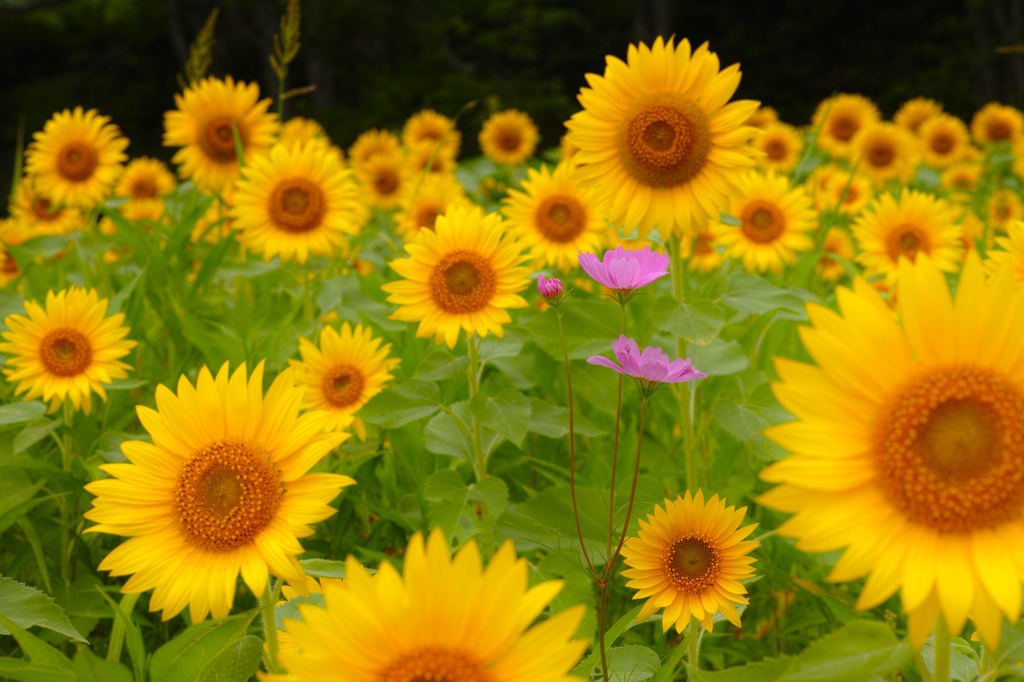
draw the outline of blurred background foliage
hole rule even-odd
[[[411,113],[428,106],[451,116],[472,100],[478,103],[458,121],[464,133],[463,155],[477,154],[476,134],[491,109],[514,107],[527,111],[539,124],[542,148],[557,146],[564,122],[577,108],[575,97],[588,72],[602,72],[606,53],[624,57],[628,43],[673,34],[697,44],[708,40],[724,65],[741,62],[744,74],[738,96],[770,103],[788,123],[806,124],[819,100],[836,91],[859,92],[873,98],[890,117],[902,102],[917,95],[935,98],[965,120],[990,99],[1024,106],[1024,55],[1013,48],[1024,42],[1024,3],[1019,0],[938,0],[927,2],[781,0],[769,3],[728,0],[705,2],[659,0],[574,2],[543,0],[303,0],[301,50],[289,73],[288,88],[315,85],[313,92],[288,101],[286,115],[307,115],[322,122],[336,143],[347,147],[359,132],[371,127],[398,128]],[[5,122],[0,128],[0,187],[9,187],[20,128],[27,143],[54,111],[79,105],[110,115],[132,141],[128,153],[169,159],[172,151],[161,147],[162,113],[171,108],[188,49],[213,7],[220,7],[210,74],[258,81],[266,97],[276,92],[276,81],[267,59],[286,0],[0,0],[0,96]]]

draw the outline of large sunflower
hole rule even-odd
[[[115,576],[132,575],[121,590],[129,594],[154,589],[149,609],[162,610],[165,621],[189,606],[192,621],[224,617],[231,609],[238,573],[255,595],[267,588],[268,572],[295,583],[305,576],[295,556],[303,551],[297,539],[312,534],[310,526],[335,512],[328,504],[343,487],[355,483],[350,477],[308,471],[346,436],[324,431],[331,417],[321,410],[298,414],[303,388],[294,385],[290,368],[276,378],[264,396],[262,362],[249,377],[244,364],[229,374],[227,362],[214,377],[204,365],[194,386],[182,375],[175,393],[161,384],[156,390],[156,410],[138,406],[138,416],[153,442],[129,441],[121,445],[128,462],[101,465],[113,478],[90,482],[85,488],[96,497],[85,517],[99,524],[85,530],[129,537],[98,565]]]
[[[180,165],[179,171],[182,176],[189,178],[203,191],[214,194],[222,192],[239,178],[240,172],[235,143],[236,132],[246,162],[268,150],[276,141],[279,126],[276,114],[268,113],[270,99],[259,100],[259,90],[256,84],[237,83],[229,76],[224,80],[210,76],[175,96],[177,110],[165,112],[163,145],[181,147],[171,160]]]
[[[814,244],[807,232],[815,227],[817,215],[808,196],[802,186],[791,187],[787,178],[770,171],[764,174],[752,170],[741,179],[737,193],[733,198],[728,212],[741,223],[737,226],[720,222],[712,224],[717,243],[725,247],[725,257],[741,259],[746,270],[761,272],[768,271],[781,272],[784,265],[796,263],[796,252],[810,249]]]
[[[127,158],[123,151],[129,143],[116,125],[111,124],[109,116],[102,116],[95,110],[84,111],[80,106],[71,111],[66,109],[48,120],[41,132],[36,132],[25,156],[26,173],[34,178],[35,189],[53,204],[89,208],[102,202],[108,195],[121,170],[121,164]]]
[[[34,301],[25,301],[24,306],[28,316],[10,315],[3,321],[8,330],[2,334],[5,341],[0,344],[0,351],[8,355],[5,373],[9,382],[17,382],[15,394],[25,393],[24,400],[39,398],[51,402],[49,412],[55,412],[66,399],[87,414],[91,411],[91,393],[95,392],[104,401],[106,396],[103,386],[114,379],[128,377],[125,371],[130,366],[120,361],[137,343],[124,338],[130,329],[120,326],[124,319],[123,312],[106,317],[107,299],[99,299],[96,291],[72,287],[56,293],[48,292],[44,308]]]
[[[503,333],[502,325],[511,321],[507,308],[527,307],[527,302],[516,293],[528,285],[527,269],[519,265],[523,260],[520,244],[504,231],[503,222],[498,214],[486,214],[478,207],[457,206],[438,218],[434,230],[420,230],[415,240],[404,246],[410,257],[393,261],[389,264],[404,280],[383,284],[382,289],[390,294],[387,301],[401,305],[390,318],[404,321],[419,322],[416,337],[434,336],[437,343],[446,342],[450,349],[455,346],[461,328],[467,333],[485,337],[489,331],[500,337]]]
[[[924,122],[920,127],[919,132],[923,161],[927,164],[937,168],[945,168],[960,160],[965,150],[970,145],[970,136],[966,125],[958,117],[947,114],[937,114]]]
[[[256,157],[248,163],[232,197],[231,216],[235,219],[234,226],[239,229],[238,239],[250,249],[261,252],[267,262],[277,254],[282,261],[293,259],[305,264],[309,254],[330,255],[346,244],[345,234],[357,233],[368,217],[368,211],[360,200],[360,190],[350,172],[342,166],[339,155],[324,143],[315,142],[304,145],[286,146],[276,145],[265,155]]]
[[[884,275],[886,283],[891,286],[896,280],[898,263],[901,257],[913,260],[920,254],[926,255],[942,270],[949,272],[958,269],[962,248],[960,239],[961,229],[957,223],[959,216],[958,209],[947,201],[925,193],[903,189],[898,199],[889,194],[882,195],[861,213],[852,227],[853,234],[861,251],[856,260],[865,266],[865,276]]]
[[[534,154],[539,137],[536,126],[528,115],[515,109],[493,113],[484,123],[478,137],[480,148],[486,157],[497,163],[515,165],[523,163]]]
[[[1016,287],[1011,269],[1003,269],[987,284],[978,257],[970,253],[952,297],[944,275],[929,259],[901,260],[897,295],[898,315],[863,279],[838,290],[839,314],[815,304],[807,305],[812,326],[800,335],[816,366],[779,358],[775,364],[782,381],[774,385],[776,397],[797,419],[765,431],[769,437],[796,454],[766,468],[760,477],[779,486],[761,496],[761,504],[795,514],[779,528],[782,535],[799,538],[797,547],[806,551],[845,550],[828,577],[838,582],[868,576],[856,607],[873,608],[900,590],[913,644],[920,648],[940,613],[955,636],[971,616],[988,645],[995,648],[1000,633],[1001,611],[1014,623],[1021,613],[1021,583],[1024,573],[1020,550],[1024,545],[1024,502],[1019,494],[1024,479],[1024,336],[1018,329],[1024,317],[1024,290]]]
[[[637,617],[643,620],[663,608],[662,627],[665,632],[673,626],[681,633],[693,616],[711,631],[713,614],[720,611],[736,628],[742,626],[734,602],[746,604],[746,589],[740,581],[752,575],[754,559],[748,555],[761,543],[744,539],[753,531],[757,524],[740,527],[747,508],[736,509],[714,495],[705,503],[702,491],[698,490],[692,499],[689,492],[673,501],[666,499],[663,507],[657,506],[645,521],[641,519],[639,535],[627,539],[622,552],[625,563],[631,567],[622,574],[631,579],[626,586],[636,589],[633,599],[647,599]]]
[[[309,682],[413,682],[417,681],[500,682],[579,682],[568,674],[587,647],[585,641],[572,638],[583,616],[583,606],[572,607],[539,623],[533,623],[562,587],[561,581],[548,581],[527,588],[527,561],[516,558],[512,542],[503,543],[484,569],[475,541],[465,544],[452,559],[444,535],[436,529],[426,542],[416,533],[407,547],[402,575],[385,561],[373,576],[351,556],[346,563],[346,577],[341,583],[323,583],[325,607],[304,603],[298,607],[303,620],[286,620],[284,625],[299,647],[279,652],[288,675],[265,675],[262,680],[305,680]]]
[[[578,97],[583,109],[568,120],[569,141],[581,149],[572,159],[580,164],[583,181],[592,184],[602,203],[602,213],[628,231],[638,225],[642,239],[656,226],[664,237],[675,231],[690,237],[727,206],[730,195],[743,170],[753,165],[756,153],[748,143],[758,130],[745,124],[759,103],[748,100],[729,102],[741,79],[739,64],[719,71],[719,58],[703,44],[693,52],[686,38],[677,45],[658,37],[652,47],[629,45],[626,63],[613,56],[606,57],[605,75],[588,74],[589,87],[582,88]]]
[[[353,414],[382,389],[387,381],[394,377],[389,372],[400,363],[398,359],[389,358],[390,344],[381,345],[381,339],[374,338],[371,328],[356,325],[354,329],[346,322],[342,325],[340,334],[331,327],[326,327],[320,332],[319,347],[304,338],[300,338],[301,361],[289,360],[296,373],[296,382],[306,388],[303,403],[306,408],[324,410],[332,416],[330,428],[341,431],[353,423]]]
[[[878,122],[863,126],[851,143],[851,154],[854,160],[859,160],[858,170],[878,184],[891,180],[907,183],[913,178],[918,161],[920,143],[912,134],[892,123]]]
[[[19,183],[9,208],[11,217],[20,227],[26,238],[44,235],[53,235],[66,234],[76,229],[85,228],[85,220],[81,209],[77,207],[57,206],[35,189],[33,177],[24,177]]]
[[[977,142],[987,144],[1008,141],[1012,142],[1020,139],[1024,130],[1024,115],[1016,108],[995,102],[990,102],[983,107],[973,116],[970,126],[971,133]]]
[[[596,202],[591,189],[580,185],[576,168],[572,163],[561,163],[551,173],[544,164],[539,171],[530,168],[522,185],[523,191],[510,190],[503,209],[511,230],[531,252],[534,261],[540,264],[555,265],[566,271],[576,268],[580,251],[596,252],[603,243],[606,226],[595,210]]]
[[[797,165],[804,147],[804,143],[799,133],[794,127],[782,122],[776,121],[763,125],[763,132],[756,137],[752,145],[764,155],[759,159],[759,165],[763,168],[785,173],[793,171]]]
[[[852,149],[852,143],[857,133],[865,127],[879,121],[881,117],[876,105],[870,100],[858,94],[841,93],[820,102],[812,118],[811,127],[815,129],[820,128],[816,141],[818,146],[834,157],[850,158]]]

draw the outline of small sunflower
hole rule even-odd
[[[823,253],[816,269],[817,275],[827,282],[836,282],[846,274],[846,270],[842,263],[837,261],[836,256],[850,262],[854,256],[854,246],[852,238],[844,228],[838,227],[832,227],[825,236],[823,247]]]
[[[1024,222],[1016,220],[1009,223],[1007,227],[1007,235],[996,237],[995,241],[999,249],[988,250],[985,264],[986,270],[990,276],[994,276],[1003,268],[1007,268],[1013,272],[1015,282],[1018,287],[1024,283]]]
[[[905,258],[914,261],[918,255],[924,254],[941,270],[951,272],[958,268],[962,246],[960,240],[961,229],[957,222],[959,215],[957,208],[944,200],[925,193],[904,189],[897,200],[891,193],[880,196],[855,221],[852,230],[861,252],[855,259],[865,267],[865,277],[884,275],[886,283],[890,286],[895,282],[899,260]]]
[[[850,170],[833,163],[824,163],[814,168],[803,183],[809,194],[814,198],[815,206],[818,210],[823,210],[834,206],[834,196],[827,190],[836,177],[849,178]]]
[[[497,163],[512,165],[522,164],[534,154],[539,137],[538,131],[532,120],[527,114],[515,109],[511,109],[494,113],[485,121],[479,134],[479,146],[486,157]]]
[[[688,262],[688,268],[702,274],[706,274],[718,269],[724,260],[724,257],[720,250],[716,248],[715,234],[709,229],[697,233],[692,244]]]
[[[841,93],[820,102],[812,118],[811,128],[820,130],[817,137],[816,144],[833,157],[848,158],[852,157],[852,143],[858,132],[881,119],[877,106],[867,98],[857,94]]]
[[[301,117],[293,117],[281,125],[278,142],[287,146],[296,144],[304,144],[316,140],[330,142],[329,137],[321,124],[313,119]]]
[[[188,606],[192,622],[227,616],[232,606],[238,573],[255,595],[265,592],[269,572],[293,583],[303,580],[304,573],[295,556],[303,551],[297,539],[312,534],[311,526],[336,512],[328,503],[354,481],[350,477],[308,471],[345,438],[345,434],[324,432],[331,417],[321,410],[298,414],[303,388],[294,385],[292,369],[281,372],[264,395],[262,362],[249,377],[244,363],[230,374],[226,362],[215,376],[204,366],[194,387],[184,375],[179,379],[176,394],[161,384],[156,390],[156,409],[138,406],[138,416],[153,442],[129,441],[121,444],[128,463],[103,464],[100,468],[113,477],[85,485],[95,498],[85,517],[98,524],[85,530],[129,537],[102,560],[99,567],[115,576],[132,575],[121,590],[129,594],[153,589],[149,610],[161,610],[164,621]]]
[[[961,232],[961,242],[964,247],[964,251],[965,255],[975,249],[985,235],[985,224],[972,210],[965,210],[960,220]],[[983,246],[987,252],[993,239],[993,234],[988,234],[986,243]]]
[[[580,184],[576,167],[568,163],[561,163],[551,173],[545,164],[539,170],[529,169],[521,191],[511,190],[504,202],[503,212],[508,219],[509,228],[531,252],[534,261],[539,264],[556,266],[566,271],[576,268],[580,251],[596,252],[604,240],[605,224],[595,209],[596,202],[592,191]]]
[[[906,183],[912,179],[916,170],[919,153],[919,141],[910,133],[892,123],[876,122],[862,127],[851,143],[851,155],[854,160],[859,160],[858,170],[878,184],[891,180]]]
[[[36,190],[32,176],[22,178],[18,185],[9,208],[12,219],[20,225],[27,238],[45,235],[56,235],[67,234],[74,230],[85,228],[85,219],[81,209],[77,207],[61,206],[56,205]]]
[[[342,166],[337,156],[324,143],[287,147],[277,144],[267,155],[255,157],[247,165],[233,195],[234,205],[231,210],[235,228],[240,230],[238,238],[246,247],[262,253],[267,262],[277,254],[283,261],[293,259],[305,264],[309,253],[328,256],[346,244],[346,234],[357,233],[368,217],[368,211],[359,199],[359,188],[349,171]]]
[[[152,199],[157,199],[171,192],[175,185],[175,178],[162,161],[146,157],[139,157],[128,163],[116,185],[114,195],[120,197],[126,197],[131,200]]]
[[[759,103],[748,100],[729,102],[740,82],[739,64],[719,71],[719,58],[704,44],[692,51],[688,39],[678,43],[658,37],[652,45],[629,45],[626,62],[607,55],[604,76],[590,74],[578,97],[583,109],[567,122],[570,141],[581,149],[574,157],[585,183],[593,185],[606,217],[628,231],[638,225],[641,239],[656,227],[663,238],[674,232],[690,237],[725,209],[742,172],[754,165],[757,153],[749,143],[758,130],[745,124]]]
[[[763,154],[759,161],[759,165],[763,168],[777,171],[783,173],[789,173],[795,169],[804,148],[804,142],[798,131],[794,127],[784,123],[776,121],[763,126],[763,132],[754,139],[753,146]]]
[[[940,185],[955,194],[961,194],[968,198],[978,189],[979,183],[984,170],[982,164],[970,162],[960,162],[948,166],[940,175]]]
[[[7,247],[16,246],[25,241],[28,237],[24,229],[12,218],[0,219],[0,287],[6,286],[10,281],[14,280],[19,276],[20,272],[17,262]]]
[[[398,153],[392,154],[376,154],[361,164],[356,171],[356,175],[366,194],[366,201],[369,205],[384,209],[392,209],[397,207],[402,197],[406,192],[411,179],[408,174],[405,159]]]
[[[276,142],[279,126],[276,114],[268,113],[271,99],[259,100],[259,89],[255,83],[248,84],[235,81],[229,76],[224,80],[209,76],[174,97],[178,109],[164,113],[164,145],[181,147],[171,159],[178,164],[180,176],[189,178],[204,192],[216,194],[226,189],[240,177],[240,169],[236,152],[235,139],[236,132],[246,163],[267,151]]]
[[[527,588],[527,561],[516,558],[512,542],[504,542],[484,569],[475,541],[469,541],[452,558],[443,534],[436,529],[425,542],[419,533],[413,536],[405,553],[403,575],[385,561],[373,576],[351,556],[346,563],[346,578],[340,582],[324,582],[324,608],[310,603],[298,605],[302,620],[284,620],[286,630],[299,647],[281,651],[280,657],[287,674],[262,676],[264,681],[353,682],[412,682],[416,680],[472,682],[572,682],[569,672],[586,649],[586,641],[572,638],[585,612],[582,606],[572,607],[535,624],[535,620],[562,588],[561,581],[549,581]]]
[[[455,128],[453,120],[433,110],[425,109],[411,116],[406,122],[402,131],[402,144],[410,150],[421,145],[428,146],[432,149],[439,145],[447,151],[447,155],[454,160],[458,155],[461,143],[461,133]]]
[[[381,339],[374,338],[371,328],[356,325],[354,329],[346,322],[342,325],[340,334],[331,327],[325,327],[321,332],[318,346],[303,338],[299,339],[302,361],[289,360],[296,373],[296,383],[305,387],[303,408],[325,410],[331,417],[329,429],[344,430],[353,422],[353,414],[382,389],[387,381],[394,378],[389,372],[400,363],[398,359],[389,358],[390,344],[381,345]],[[357,432],[365,433],[359,424]]]
[[[1024,206],[1018,193],[1009,188],[1000,188],[992,192],[986,200],[986,211],[989,224],[996,230],[1005,231],[1008,224],[1012,221],[1024,218]]]
[[[349,159],[353,169],[358,170],[368,161],[376,155],[397,155],[401,153],[401,143],[398,137],[387,130],[371,129],[360,134],[349,149]]]
[[[698,490],[692,499],[689,492],[673,501],[666,499],[663,507],[655,506],[654,512],[641,521],[638,535],[627,540],[622,551],[625,562],[630,568],[622,573],[630,580],[626,586],[638,590],[632,599],[646,599],[637,618],[644,619],[663,609],[662,627],[665,632],[673,626],[681,633],[693,616],[709,631],[713,628],[713,615],[719,611],[736,627],[742,627],[735,603],[747,604],[746,589],[741,582],[753,574],[751,552],[759,546],[759,541],[744,540],[758,524],[741,526],[747,508],[736,509],[714,495],[705,503],[702,491]]]
[[[396,216],[397,230],[407,240],[414,239],[420,230],[425,229],[433,230],[438,216],[447,212],[458,205],[469,206],[470,202],[462,186],[452,174],[431,174],[424,175],[421,180],[411,179],[406,184],[404,195],[399,202],[400,209]]]
[[[973,116],[970,126],[971,133],[977,142],[983,144],[989,144],[1007,141],[1012,142],[1020,139],[1024,130],[1024,115],[1016,108],[995,102],[990,102],[983,107]]]
[[[937,114],[920,125],[919,133],[923,161],[927,164],[936,168],[946,168],[959,160],[970,143],[970,136],[966,125],[957,117],[946,114]]]
[[[435,336],[435,343],[444,342],[454,349],[461,328],[468,334],[503,336],[502,325],[512,321],[506,309],[527,307],[527,302],[516,293],[528,285],[528,270],[520,265],[523,259],[520,244],[505,231],[499,214],[486,214],[478,207],[467,208],[459,206],[438,217],[434,230],[420,230],[415,240],[404,246],[410,257],[393,261],[389,264],[404,280],[383,284],[382,289],[390,294],[387,301],[401,305],[390,317],[397,320],[419,323],[417,337]]]
[[[116,125],[111,124],[109,116],[102,116],[95,110],[86,111],[77,106],[73,111],[66,109],[49,119],[41,132],[36,132],[25,156],[26,173],[33,177],[36,190],[53,204],[89,208],[102,202],[108,195],[121,170],[121,165],[127,158],[124,152],[129,143]]]
[[[905,102],[896,113],[892,119],[895,124],[914,134],[919,134],[921,125],[931,117],[942,114],[943,110],[942,105],[938,102],[929,98],[917,97]]]
[[[454,174],[456,166],[455,158],[448,147],[440,146],[431,142],[422,142],[407,149],[406,161],[409,172],[414,175],[435,174]]]
[[[7,316],[4,323],[9,331],[3,331],[0,351],[8,355],[5,372],[8,382],[16,382],[15,394],[25,393],[24,400],[40,398],[51,403],[49,412],[55,412],[67,398],[76,409],[81,408],[86,415],[91,411],[91,393],[95,392],[103,401],[107,398],[103,386],[115,379],[127,377],[129,366],[119,360],[135,346],[136,342],[124,338],[130,329],[120,326],[124,319],[123,312],[106,317],[107,299],[99,299],[96,291],[72,287],[56,293],[48,291],[44,307],[33,301],[25,301],[24,305],[29,317],[15,314]]]
[[[765,129],[770,125],[779,122],[779,114],[773,107],[765,105],[761,105],[752,113],[745,123],[746,125],[755,127]]]
[[[728,213],[741,222],[739,226],[716,223],[713,228],[717,243],[725,247],[725,256],[742,260],[744,268],[749,272],[782,271],[784,264],[795,264],[797,251],[811,249],[813,243],[807,232],[815,227],[817,216],[807,195],[802,186],[791,187],[787,178],[770,171],[765,174],[753,171],[742,178]]]
[[[842,172],[831,175],[823,190],[816,197],[816,209],[821,210],[837,210],[842,213],[852,216],[859,214],[872,198],[874,189],[871,181],[862,174],[847,172]]]

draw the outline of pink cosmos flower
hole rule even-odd
[[[541,274],[538,279],[537,284],[537,288],[540,295],[546,299],[550,299],[558,296],[562,294],[564,290],[562,282],[558,278],[547,279]]]
[[[645,247],[641,250],[629,250],[620,246],[614,250],[606,250],[603,264],[594,253],[580,252],[578,256],[579,263],[589,276],[606,287],[618,292],[628,292],[651,283],[667,274],[669,258],[666,254],[651,251],[649,247]]]
[[[641,352],[636,342],[622,334],[612,345],[614,353],[621,366],[603,356],[592,356],[586,360],[590,364],[603,366],[625,375],[632,376],[640,382],[644,390],[649,393],[656,389],[660,383],[676,383],[708,376],[694,368],[690,359],[670,361],[668,356],[659,347],[645,347]]]

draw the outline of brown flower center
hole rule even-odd
[[[849,141],[860,129],[860,123],[856,118],[846,114],[836,114],[830,117],[829,126],[829,131],[833,137],[844,142]]]
[[[499,130],[496,136],[496,145],[503,151],[507,153],[512,153],[520,151],[522,144],[522,138],[518,127],[508,126]]]
[[[707,117],[695,102],[682,96],[669,94],[654,94],[640,99],[627,115],[617,137],[620,159],[628,173],[640,183],[657,188],[671,187],[685,183],[698,174],[704,166],[711,148],[711,138]]]
[[[73,182],[83,181],[91,177],[98,164],[98,154],[94,147],[79,141],[73,141],[64,145],[57,154],[57,170],[62,177]]]
[[[564,243],[573,241],[584,229],[586,225],[585,209],[574,197],[562,195],[554,195],[541,202],[535,213],[535,223],[537,228],[546,239],[553,242]]]
[[[914,261],[918,252],[924,250],[927,254],[930,250],[930,241],[927,234],[917,226],[908,224],[899,226],[891,230],[887,236],[886,241],[887,254],[893,263],[898,262],[900,256],[905,256]]]
[[[92,359],[92,346],[87,337],[77,330],[65,327],[52,330],[43,336],[39,344],[40,361],[43,367],[49,374],[64,377],[78,376],[88,368]]]
[[[217,441],[196,452],[184,467],[178,478],[176,499],[179,522],[188,542],[212,551],[229,551],[249,542],[265,528],[274,517],[284,490],[279,478],[279,473],[266,455],[253,446],[241,441]]]
[[[437,202],[430,202],[424,201],[418,205],[414,215],[414,223],[419,230],[424,228],[433,230],[440,211],[440,207]]]
[[[157,187],[154,181],[150,178],[139,178],[131,184],[130,193],[131,197],[136,199],[147,198],[153,198],[157,196]]]
[[[372,182],[375,190],[380,196],[389,197],[397,192],[399,186],[399,179],[397,173],[391,168],[379,170],[373,178]]]
[[[1008,122],[1000,117],[989,121],[986,127],[986,133],[989,141],[1001,141],[1010,139],[1012,135],[1012,129]]]
[[[220,163],[233,163],[237,161],[233,128],[237,129],[242,148],[246,149],[248,133],[245,126],[229,116],[218,116],[210,119],[204,124],[200,132],[198,143],[200,148],[210,160]]]
[[[865,154],[865,162],[876,168],[885,168],[891,165],[896,157],[896,151],[892,143],[887,140],[879,140],[869,146]]]
[[[942,155],[946,155],[955,148],[955,142],[951,136],[945,133],[938,133],[930,139],[930,147],[933,152]]]
[[[349,364],[342,364],[332,368],[325,372],[321,384],[321,388],[324,398],[332,405],[339,408],[348,407],[359,401],[362,395],[365,382],[362,372],[354,366]]]
[[[460,650],[429,646],[401,656],[378,673],[377,678],[380,682],[493,682],[493,676],[484,666],[473,657]]]
[[[788,145],[782,140],[776,137],[769,140],[764,144],[764,151],[769,159],[775,161],[780,161],[786,158],[788,150]]]
[[[710,254],[714,251],[712,244],[714,237],[712,233],[706,232],[701,232],[697,234],[693,249],[694,255],[701,256],[705,256]]]
[[[55,220],[60,217],[63,209],[54,209],[48,199],[39,197],[33,201],[31,209],[34,217],[38,220],[48,222]]]
[[[882,413],[875,436],[875,450],[881,482],[895,504],[916,521],[942,531],[965,532],[1019,518],[1024,477],[1024,398],[1018,388],[990,370],[967,368],[941,368],[913,380]]]
[[[444,256],[435,267],[430,279],[431,292],[434,302],[445,312],[456,314],[475,312],[485,307],[494,296],[497,286],[496,275],[490,263],[480,255],[472,251],[464,250],[456,250]]]
[[[287,232],[300,233],[315,229],[321,225],[326,209],[324,193],[316,183],[304,177],[295,177],[279,181],[271,193],[269,201],[269,214],[271,219],[278,228]]]
[[[762,200],[753,200],[747,204],[739,217],[741,221],[741,230],[748,239],[754,242],[763,244],[773,242],[782,234],[785,228],[785,218],[779,209],[774,203]]]
[[[676,588],[688,594],[699,594],[715,584],[720,568],[720,559],[713,545],[702,537],[688,536],[674,541],[665,551],[663,557],[663,569],[670,583]]]

